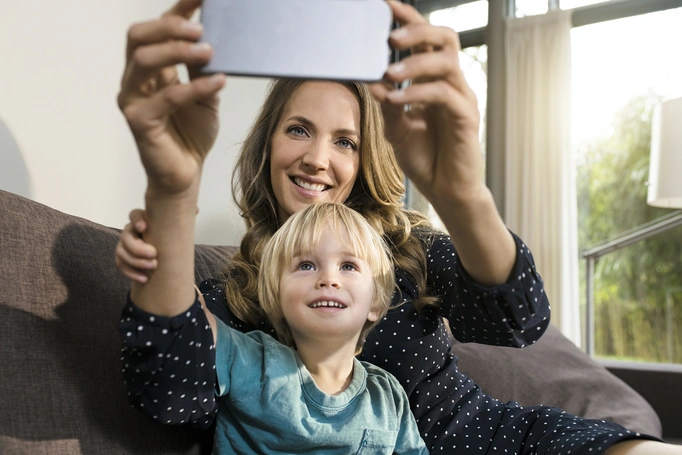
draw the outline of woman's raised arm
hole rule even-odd
[[[479,114],[475,95],[467,83],[459,65],[458,54],[460,47],[458,35],[450,28],[432,26],[411,6],[395,1],[389,1],[394,17],[402,26],[391,34],[390,42],[393,47],[401,50],[412,49],[412,54],[400,62],[390,66],[387,72],[387,83],[372,84],[371,90],[382,106],[386,127],[386,136],[393,145],[397,160],[404,172],[433,206],[447,228],[465,269],[478,282],[485,285],[499,284],[506,281],[512,269],[516,255],[514,241],[500,217],[491,194],[483,179],[483,160],[479,140]],[[396,90],[392,85],[410,79],[413,83],[403,90]]]
[[[117,102],[133,133],[148,180],[146,203],[148,226],[145,240],[156,248],[158,253],[158,267],[150,276],[146,284],[133,283],[131,296],[136,305],[151,313],[168,316],[178,315],[194,302],[194,269],[193,262],[194,228],[201,171],[204,160],[215,140],[218,129],[218,92],[225,84],[225,75],[201,76],[194,73],[191,69],[208,61],[212,52],[209,46],[197,42],[201,35],[201,25],[188,20],[200,5],[200,0],[180,0],[159,19],[135,24],[129,29],[125,69]],[[176,67],[179,63],[189,67],[191,77],[188,83],[180,82]]]

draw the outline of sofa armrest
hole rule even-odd
[[[460,369],[469,376],[486,392],[495,398],[505,401],[514,400],[523,405],[536,405],[541,404],[560,408],[572,414],[594,419],[611,420],[631,430],[661,437],[661,423],[652,406],[635,390],[579,349],[551,324],[541,339],[533,345],[522,349],[505,348],[469,343],[465,344],[456,342],[452,350],[459,358]]]
[[[682,366],[678,365],[627,362],[607,360],[599,360],[599,363],[606,367],[609,371],[629,385],[646,399],[661,418],[663,439],[682,444],[682,396],[681,390],[682,386]]]

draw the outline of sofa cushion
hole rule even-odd
[[[572,414],[594,419],[612,420],[631,430],[660,437],[662,433],[661,422],[650,404],[632,388],[578,348],[555,327],[551,324],[541,339],[533,345],[522,349],[488,346],[454,341],[453,352],[459,359],[458,365],[461,371],[473,378],[483,391],[502,401],[514,400],[525,406],[541,404],[560,408]]]

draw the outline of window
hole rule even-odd
[[[682,8],[574,28],[572,32],[573,62],[573,143],[577,161],[579,237],[579,246],[581,251],[618,237],[656,219],[670,215],[672,210],[647,207],[646,197],[652,109],[660,101],[682,96],[682,64],[668,43],[682,43]],[[681,227],[602,256],[596,263],[594,275],[595,355],[603,358],[652,362],[682,363],[682,272]],[[583,309],[586,301],[585,273],[583,269],[581,280]]]
[[[575,8],[602,3],[609,1],[614,1],[612,0],[559,0],[559,4],[562,9],[570,9]]]
[[[429,16],[429,20],[433,25],[446,26],[453,28],[456,32],[461,32],[478,28],[485,27],[488,21],[488,0],[479,0],[457,6],[431,12]]]
[[[548,12],[549,6],[548,1],[528,0],[515,0],[515,17],[524,17],[528,16],[544,14]]]

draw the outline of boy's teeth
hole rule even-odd
[[[321,184],[312,184],[304,181],[299,178],[295,178],[294,180],[297,185],[305,189],[313,191],[317,191],[320,192],[325,190],[326,186],[327,185]]]
[[[346,307],[342,304],[337,302],[329,301],[322,301],[320,302],[316,302],[311,305],[311,308],[326,307],[334,307],[342,308]]]

